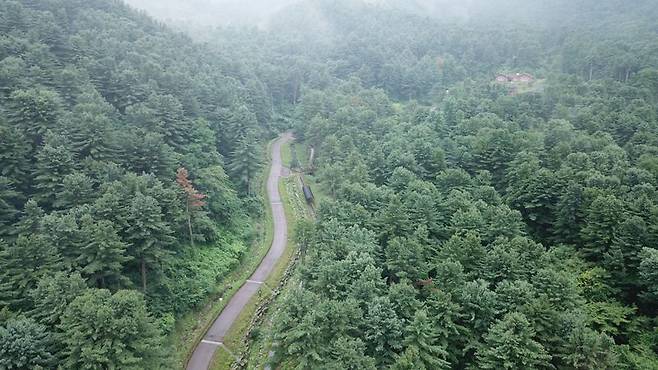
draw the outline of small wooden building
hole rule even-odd
[[[534,81],[534,76],[528,73],[505,74],[500,73],[495,76],[495,81],[500,83],[519,82],[526,83],[530,83]]]
[[[507,75],[501,74],[497,74],[495,78],[496,83],[497,82],[504,83],[509,82],[509,79]]]

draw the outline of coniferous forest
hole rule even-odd
[[[568,0],[430,1],[303,0],[277,10],[266,26],[166,24],[117,0],[0,0],[0,369],[174,369],[169,339],[180,317],[202,307],[217,285],[251,253],[265,209],[260,190],[268,141],[283,131],[293,131],[297,141],[317,151],[313,176],[319,201],[315,221],[299,221],[293,238],[303,254],[271,317],[276,347],[269,361],[281,369],[658,369],[658,3],[654,0]]]

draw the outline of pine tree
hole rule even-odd
[[[127,237],[126,241],[130,243],[129,254],[132,257],[139,263],[141,276],[142,289],[146,292],[147,284],[147,269],[154,267],[164,259],[169,252],[167,248],[171,246],[175,241],[171,228],[167,223],[163,221],[163,216],[161,208],[157,200],[150,196],[143,195],[138,193],[132,201],[128,212],[127,221],[128,226],[126,232]]]
[[[609,250],[613,243],[615,234],[624,219],[624,205],[620,200],[613,196],[609,195],[596,198],[586,212],[585,220],[585,225],[581,231],[582,240],[584,241],[583,252],[587,257],[595,261],[600,261],[603,257],[604,253]]]
[[[420,310],[415,313],[413,320],[406,329],[407,332],[404,343],[406,348],[405,352],[396,362],[393,368],[408,368],[408,364],[413,364],[414,368],[437,369],[446,369],[450,368],[450,364],[446,359],[448,355],[446,348],[438,344],[439,340],[432,321],[425,310]]]
[[[658,307],[658,249],[652,248],[643,248],[640,255],[641,259],[639,268],[640,280],[645,290],[641,294],[642,298],[653,307]]]
[[[44,326],[26,318],[9,319],[6,323],[0,325],[0,369],[43,369],[54,368],[56,364],[54,357],[52,353],[53,339]]]
[[[50,331],[56,331],[56,327],[60,322],[67,307],[74,299],[81,295],[88,287],[85,281],[79,273],[73,273],[59,272],[52,275],[46,276],[39,280],[35,288],[29,292],[29,296],[32,303],[32,308],[29,312],[30,317],[47,326]]]
[[[580,241],[580,230],[582,226],[584,217],[582,207],[583,209],[584,197],[583,190],[581,185],[571,182],[563,192],[559,199],[555,208],[555,223],[553,226],[553,239],[560,242],[575,244]]]
[[[113,132],[115,128],[114,123],[110,117],[113,113],[112,107],[108,105],[96,91],[88,91],[77,98],[77,103],[71,112],[63,117],[61,124],[63,126],[62,131],[66,133],[67,137],[70,141],[72,150],[80,159],[91,158],[97,160],[112,159],[115,151],[112,140]]]
[[[619,368],[618,356],[616,352],[615,344],[613,339],[607,335],[598,333],[582,325],[575,327],[569,336],[568,342],[564,347],[560,356],[568,368],[576,370],[587,370],[591,369],[610,370]]]
[[[394,361],[395,353],[403,348],[404,334],[403,336],[404,323],[397,315],[390,300],[385,297],[376,297],[373,302],[368,303],[367,314],[364,315],[364,338],[368,347],[368,352],[373,354],[379,365],[388,365]]]
[[[29,290],[35,287],[38,281],[43,277],[61,270],[61,258],[55,248],[42,236],[35,235],[29,237],[21,236],[14,242],[8,245],[0,241],[0,305],[7,306],[13,308],[26,309]]]
[[[386,267],[389,273],[389,277],[395,279],[395,281],[400,281],[400,279],[408,279],[414,282],[420,279],[426,278],[429,268],[425,255],[426,255],[425,248],[420,241],[410,238],[395,238],[390,241],[385,250],[386,263]]]
[[[164,179],[169,179],[175,171],[176,154],[170,145],[165,143],[163,136],[159,134],[151,132],[139,130],[131,130],[121,134],[123,135],[118,140],[118,146],[119,156],[124,167],[138,174],[154,174]]]
[[[20,217],[18,222],[14,228],[14,235],[28,235],[37,233],[40,229],[41,225],[41,220],[45,214],[43,210],[34,199],[29,199],[26,203]]]
[[[88,369],[160,369],[163,363],[162,339],[153,319],[148,313],[143,296],[135,291],[119,291],[113,295],[106,289],[90,289],[78,297],[67,307],[59,326],[63,333],[62,338],[65,348],[63,352],[65,357],[63,364],[65,368]]]
[[[54,205],[57,194],[61,192],[62,186],[63,178],[74,170],[74,159],[72,153],[63,146],[53,146],[47,143],[45,144],[36,156],[35,183],[36,194],[34,199],[45,207],[50,207]]]
[[[637,291],[639,281],[638,270],[640,262],[640,254],[643,247],[648,246],[647,242],[648,238],[647,225],[641,217],[633,216],[623,221],[616,231],[610,248],[603,256],[602,266],[611,274],[611,285],[628,294],[627,297],[634,299],[634,295]]]
[[[109,221],[102,221],[94,222],[90,215],[84,215],[81,220],[81,239],[83,243],[80,248],[80,254],[76,261],[78,265],[82,267],[81,272],[86,275],[100,287],[107,287],[109,282],[120,283],[124,278],[121,273],[125,263],[130,259],[124,254],[126,253],[127,245],[121,241],[113,224]]]
[[[19,212],[17,208],[19,202],[20,196],[9,179],[5,177],[0,177],[0,238],[10,235],[12,230],[12,226],[14,223]]]
[[[546,369],[551,368],[550,361],[551,357],[541,345],[532,338],[535,336],[534,330],[524,315],[517,313],[509,313],[502,319],[494,324],[489,331],[484,337],[485,345],[477,351],[478,367],[482,369]]]
[[[194,245],[194,237],[192,225],[192,219],[206,204],[203,200],[206,196],[198,192],[188,177],[189,175],[187,169],[181,167],[177,170],[176,181],[185,195],[185,206],[187,217],[187,221],[190,241],[190,245]]]
[[[11,127],[0,117],[0,162],[2,165],[0,168],[0,175],[9,178],[19,189],[24,190],[25,185],[29,183],[29,174],[31,167],[30,160],[32,149],[29,142],[25,137],[21,130],[16,128]]]
[[[11,109],[11,113],[9,117],[11,123],[25,131],[30,137],[35,146],[41,145],[44,137],[47,131],[54,128],[57,120],[61,112],[62,101],[56,92],[42,88],[34,88],[27,90],[18,90],[13,92],[9,99],[9,104]]]
[[[236,148],[232,153],[230,157],[229,170],[238,181],[243,191],[250,195],[254,194],[253,185],[253,181],[262,165],[261,163],[262,159],[259,143],[257,142],[255,133],[250,132],[238,140]]]
[[[167,144],[174,148],[179,150],[185,147],[190,141],[189,133],[190,131],[190,123],[185,119],[185,115],[181,104],[178,99],[171,95],[159,95],[153,94],[147,100],[145,104],[155,113],[153,118],[155,119],[157,127],[164,137]]]
[[[56,208],[65,209],[71,208],[92,202],[96,196],[94,186],[94,181],[86,175],[80,172],[75,172],[65,176],[62,180],[60,191],[56,194],[56,198],[54,205]]]

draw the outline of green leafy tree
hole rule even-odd
[[[502,319],[494,324],[484,337],[485,345],[477,351],[478,367],[484,369],[548,369],[552,367],[549,362],[551,357],[541,345],[533,339],[535,334],[534,330],[524,315],[517,313],[509,313]]]
[[[53,368],[56,364],[54,357],[51,351],[53,343],[52,336],[47,332],[46,327],[26,318],[11,319],[0,325],[0,368],[9,370],[30,369],[46,369]]]
[[[57,208],[67,209],[86,204],[91,203],[94,199],[96,195],[95,193],[94,182],[90,177],[80,172],[74,172],[63,177],[61,181],[61,189],[56,195],[56,199],[53,205]]]
[[[46,143],[36,155],[35,183],[36,193],[34,199],[46,207],[50,207],[55,204],[57,195],[61,192],[62,188],[63,178],[74,171],[74,159],[72,153],[62,145],[56,146]]]
[[[613,339],[607,335],[598,333],[584,326],[576,326],[568,338],[568,342],[563,350],[562,358],[564,362],[569,368],[581,370],[594,369],[616,369],[620,366],[617,353]]]
[[[138,369],[159,369],[165,359],[162,349],[162,339],[154,319],[149,315],[142,295],[134,291],[119,291],[113,294],[103,289],[91,289],[79,296],[66,308],[59,327],[62,332],[65,359],[63,365],[68,368],[105,368]]]
[[[229,226],[234,218],[239,218],[240,214],[240,201],[235,190],[234,185],[231,184],[230,180],[223,167],[219,166],[213,166],[201,170],[197,182],[199,189],[202,193],[207,195],[207,207],[213,219]]]
[[[42,324],[46,325],[50,332],[54,332],[60,322],[67,307],[74,299],[83,294],[88,287],[85,281],[79,273],[74,273],[58,272],[52,275],[45,276],[39,280],[35,288],[29,292],[32,308],[29,312],[29,316]]]
[[[30,176],[28,175],[31,167],[30,160],[32,149],[30,144],[23,134],[21,130],[11,127],[0,117],[0,163],[2,163],[2,167],[0,170],[0,176],[6,177],[16,184],[18,188],[23,189],[28,182]]]
[[[81,272],[85,275],[98,286],[103,288],[108,286],[108,282],[121,283],[125,279],[122,274],[125,264],[130,258],[126,256],[127,245],[121,241],[114,224],[109,221],[101,221],[95,222],[90,215],[84,215],[81,220],[81,239],[83,244],[80,247],[80,254],[76,262],[82,268]]]
[[[251,196],[254,192],[253,181],[262,165],[262,156],[259,144],[256,139],[255,133],[249,132],[238,140],[234,150],[231,154],[228,168],[233,175],[238,181],[242,190]]]
[[[386,260],[386,266],[392,278],[399,279],[408,279],[414,281],[426,278],[429,268],[426,258],[426,253],[425,248],[419,241],[414,238],[396,238],[391,240],[385,250]]]
[[[61,258],[58,252],[48,241],[45,237],[38,235],[32,236],[20,236],[16,241],[9,244],[0,241],[0,287],[0,304],[17,309],[27,309],[28,297],[28,292],[35,287],[40,279],[61,269]]]
[[[368,353],[372,354],[379,365],[388,365],[393,362],[395,353],[403,348],[404,326],[403,322],[397,315],[390,301],[387,297],[378,297],[368,305],[367,313],[364,317],[364,338],[368,347]]]
[[[115,125],[112,119],[116,114],[114,108],[104,100],[102,96],[92,87],[85,86],[82,93],[76,97],[76,103],[71,112],[63,116],[62,121],[63,130],[66,134],[71,143],[71,147],[78,158],[92,158],[97,160],[108,159],[112,158],[116,155],[113,140]]]
[[[171,227],[163,220],[163,215],[161,207],[156,199],[147,195],[137,194],[131,203],[128,213],[126,221],[128,225],[126,232],[127,236],[126,241],[130,243],[128,254],[138,262],[141,278],[142,289],[146,292],[147,284],[147,269],[154,268],[169,254],[168,248],[174,244],[175,239],[172,235]]]
[[[643,248],[641,255],[641,262],[639,268],[640,277],[644,288],[642,295],[643,298],[654,306],[658,305],[658,249],[650,248]]]
[[[446,359],[448,354],[445,348],[440,345],[438,337],[433,327],[433,323],[425,310],[418,310],[414,316],[413,321],[406,327],[406,335],[404,343],[407,348],[403,354],[396,362],[393,368],[407,368],[411,364],[414,368],[427,369],[446,369],[450,368],[449,363]]]
[[[54,128],[62,108],[62,102],[57,92],[43,88],[34,88],[27,90],[16,90],[10,96],[9,103],[12,109],[10,117],[10,121],[15,125],[22,128],[31,138],[35,146],[42,144],[43,139],[47,131]]]
[[[41,224],[42,219],[45,214],[42,208],[40,208],[38,204],[35,200],[31,199],[26,202],[23,210],[18,222],[15,226],[14,230],[14,234],[21,235],[28,235],[36,233],[40,230]]]
[[[116,139],[119,143],[118,149],[120,161],[125,167],[137,174],[154,174],[163,179],[170,179],[175,173],[176,154],[172,147],[166,144],[162,135],[148,131],[138,130],[132,130],[124,133]]]
[[[19,212],[17,208],[19,201],[20,194],[15,189],[11,181],[5,177],[0,177],[0,237],[10,235],[13,228],[10,226],[14,223]]]
[[[327,369],[371,370],[378,369],[375,365],[375,359],[364,354],[365,350],[365,345],[359,338],[341,337],[332,342],[332,345],[329,351],[331,353],[330,357],[325,364],[321,367]]]
[[[598,261],[602,259],[604,253],[607,252],[612,245],[616,231],[622,222],[624,217],[624,204],[614,196],[603,196],[595,199],[587,210],[585,218],[585,225],[581,231],[581,236],[585,244],[584,245],[583,251],[587,257]]]

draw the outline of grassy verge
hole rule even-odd
[[[289,168],[291,167],[292,157],[292,146],[291,142],[287,142],[281,145],[281,157],[283,165]]]
[[[293,144],[295,148],[299,162],[299,163],[302,168],[306,168],[308,165],[309,158],[310,154],[310,149],[308,145],[304,142],[294,142]]]
[[[272,229],[272,212],[268,205],[263,218],[258,224],[256,232],[259,236],[254,242],[252,247],[246,253],[239,265],[228,275],[221,280],[217,285],[214,293],[210,295],[203,306],[197,310],[191,311],[177,320],[175,328],[166,340],[175,351],[175,368],[184,368],[198,342],[202,339],[208,329],[231,298],[259,265],[269,249],[273,238]],[[260,176],[259,181],[260,185],[259,189],[261,195],[265,200],[267,177],[270,169],[269,165]],[[270,153],[271,141],[267,146],[268,163],[271,163]]]
[[[304,205],[299,203],[304,201],[295,176],[291,176],[280,181],[279,190],[287,219],[289,240],[282,256],[258,293],[249,302],[227,334],[224,340],[224,344],[228,350],[221,348],[216,352],[210,368],[214,370],[229,369],[235,360],[235,355],[252,357],[249,355],[254,351],[267,354],[270,347],[265,347],[266,343],[252,342],[252,346],[248,346],[245,340],[248,333],[251,327],[252,321],[259,309],[270,299],[282,279],[296,252],[296,247],[289,236],[294,235],[295,221],[300,217],[304,217]],[[256,349],[253,343],[260,344]],[[245,353],[248,348],[250,353]],[[266,360],[266,355],[261,359]],[[255,330],[252,334],[258,333]]]
[[[270,353],[274,348],[275,338],[275,314],[284,303],[279,297],[272,302],[270,307],[259,328],[258,335],[252,337],[248,355],[248,362],[246,368],[250,370],[263,369],[269,361]],[[298,187],[298,178],[288,180],[287,187],[296,186],[296,196],[291,197],[290,207],[298,219],[305,217],[313,217],[306,204],[303,194]],[[315,195],[317,205],[321,204],[323,200],[328,198],[327,192],[322,188],[317,176],[304,175],[304,179],[305,183],[311,186]],[[300,164],[304,167],[308,164],[309,146],[305,143],[294,142]],[[277,369],[291,369],[295,367],[294,364],[284,362],[277,364]],[[283,290],[298,283],[294,275],[287,283]],[[219,367],[212,370],[220,369]]]

